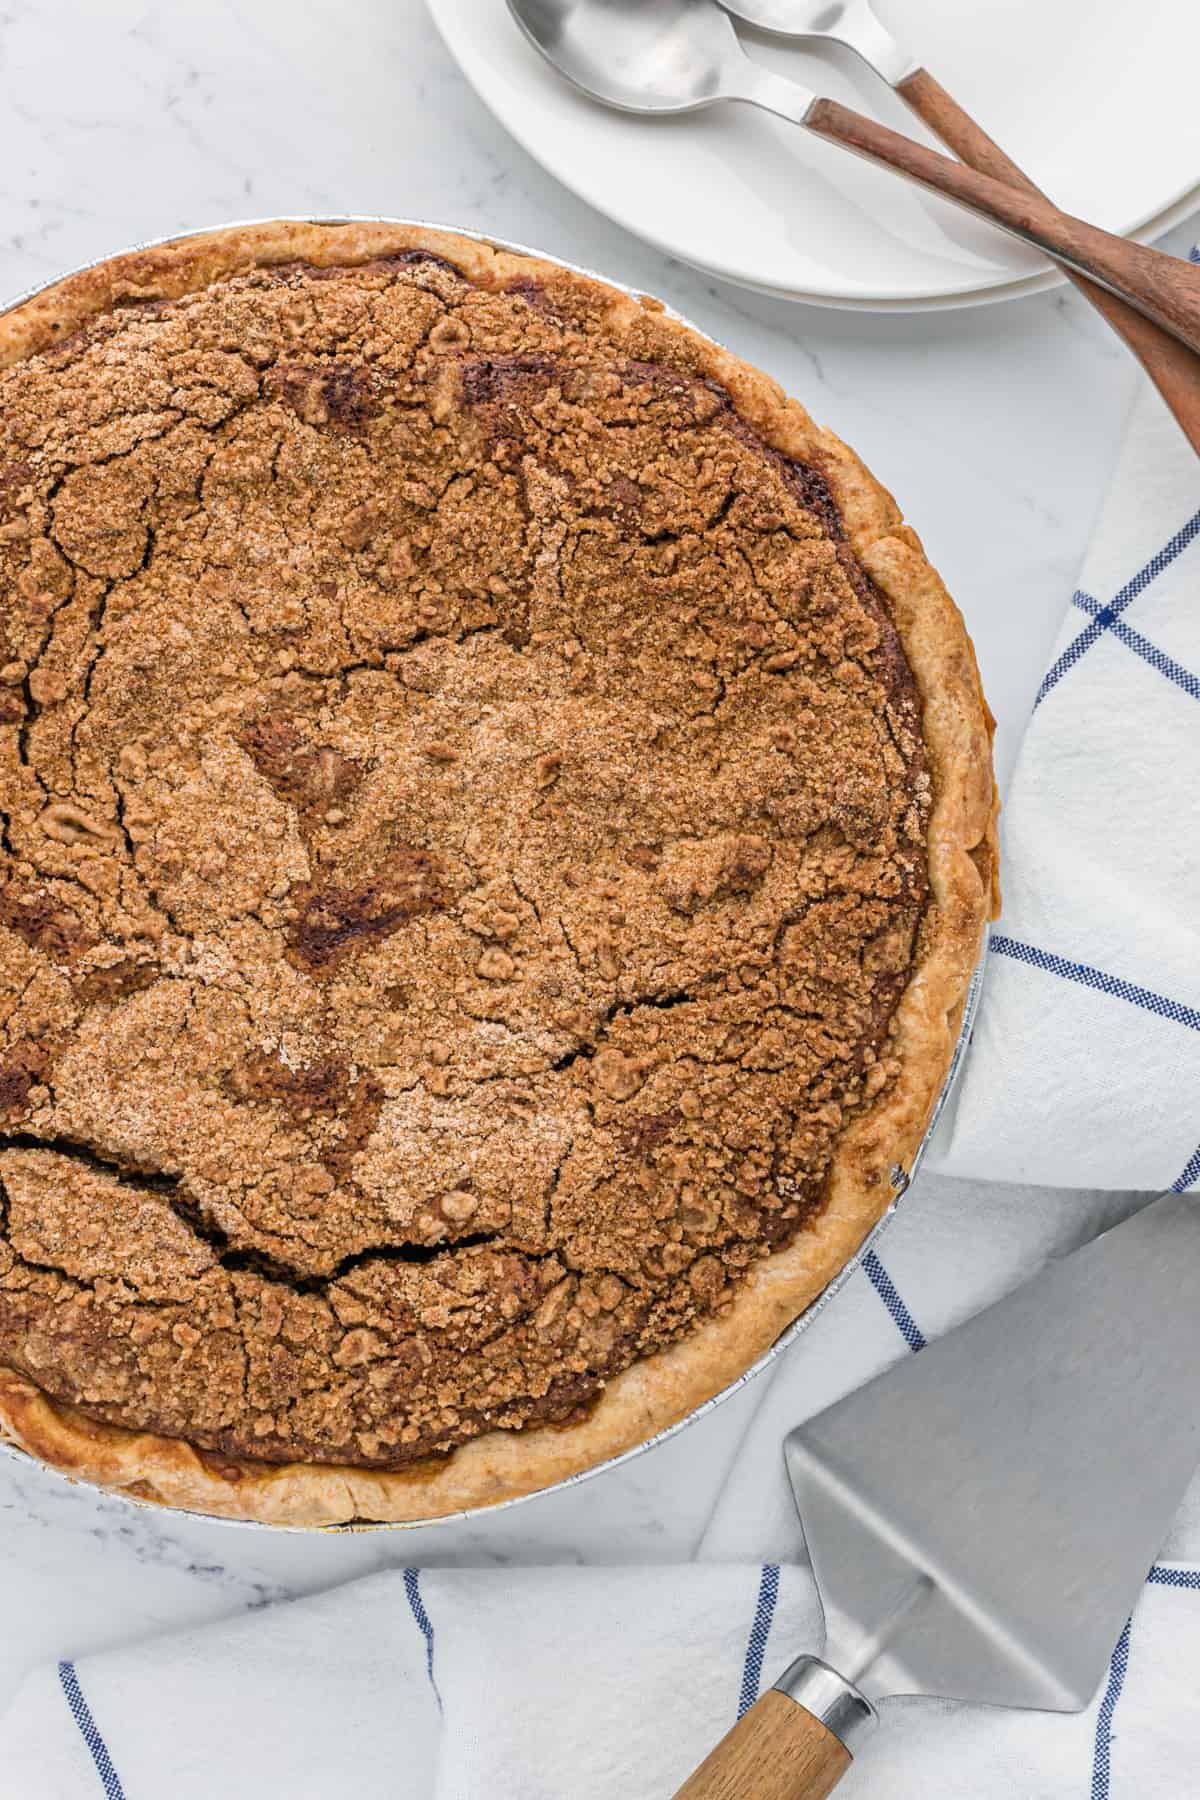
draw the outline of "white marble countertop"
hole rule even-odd
[[[1123,351],[1073,293],[1058,291],[998,307],[904,317],[827,312],[754,298],[669,262],[584,207],[506,138],[455,71],[418,0],[307,0],[186,0],[151,8],[142,0],[8,0],[0,9],[0,114],[6,122],[0,185],[0,292],[13,293],[136,240],[242,217],[353,212],[439,219],[539,246],[667,297],[699,325],[772,373],[859,450],[899,497],[968,617],[1000,726],[1000,771],[1008,767],[1106,482],[1135,377]],[[0,1457],[0,1708],[32,1663],[214,1617],[396,1562],[668,1559],[688,1556],[751,1414],[753,1388],[652,1454],[576,1488],[481,1520],[416,1532],[321,1538],[177,1520],[94,1494]],[[820,1327],[793,1354],[820,1354]]]

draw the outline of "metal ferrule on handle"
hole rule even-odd
[[[878,1724],[878,1714],[868,1699],[854,1686],[829,1665],[814,1656],[805,1655],[796,1659],[774,1684],[776,1690],[787,1695],[815,1717],[853,1755]]]
[[[826,1663],[813,1656],[801,1656],[738,1721],[678,1791],[674,1800],[826,1800],[850,1767],[854,1751],[877,1722],[874,1708],[861,1692]]]

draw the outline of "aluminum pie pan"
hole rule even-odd
[[[229,1517],[164,1505],[70,1475],[9,1442],[0,1441],[0,1453],[13,1460],[47,1471],[66,1483],[143,1510],[245,1530],[326,1536],[356,1533],[424,1530],[492,1516],[551,1494],[562,1493],[645,1454],[697,1423],[766,1370],[792,1345],[842,1289],[891,1222],[920,1165],[960,1072],[969,1046],[986,968],[988,933],[986,926],[978,960],[969,984],[950,1064],[923,1136],[908,1168],[898,1162],[891,1169],[892,1200],[854,1254],[819,1294],[781,1333],[774,1343],[729,1384],[681,1418],[644,1441],[547,1486],[508,1499],[423,1519],[399,1521],[356,1521],[327,1525],[285,1525]],[[644,292],[600,272],[527,245],[455,225],[375,215],[316,215],[291,215],[233,220],[195,230],[141,241],[69,269],[10,298],[0,308],[0,318],[62,282],[123,256],[181,243],[218,232],[276,223],[320,225],[375,224],[449,233],[507,252],[529,256],[607,285],[638,300]],[[724,347],[671,305],[658,300],[665,314],[708,342]]]

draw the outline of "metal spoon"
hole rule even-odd
[[[561,74],[595,100],[634,113],[683,113],[729,99],[753,103],[906,176],[984,217],[1073,270],[1118,294],[1192,349],[1200,352],[1200,269],[1164,253],[1129,242],[1061,212],[1037,193],[1018,189],[948,159],[831,99],[820,97],[753,62],[742,50],[731,21],[715,0],[508,0],[510,10],[530,41]]]
[[[963,162],[984,174],[1029,192],[1038,192],[1036,186],[917,59],[893,37],[875,13],[870,0],[720,0],[727,13],[747,24],[792,41],[836,43],[852,51],[880,77]],[[1067,270],[1068,275],[1140,361],[1195,450],[1200,454],[1200,359],[1125,302]]]
[[[823,40],[838,43],[854,52],[891,86],[898,88],[904,80],[917,72],[919,65],[904,46],[895,39],[875,13],[869,0],[720,0],[727,13],[753,27],[789,39]]]

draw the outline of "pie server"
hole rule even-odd
[[[1093,1695],[1200,1458],[1200,1209],[1195,1199],[1171,1192],[1085,1247],[1046,1266],[1028,1284],[789,1434],[783,1448],[827,1625],[823,1658],[800,1656],[679,1789],[678,1800],[819,1800],[835,1786],[877,1718],[876,1701],[894,1695],[942,1696],[969,1702],[1070,1712],[1085,1708]],[[947,1792],[962,1790],[948,1771]]]

